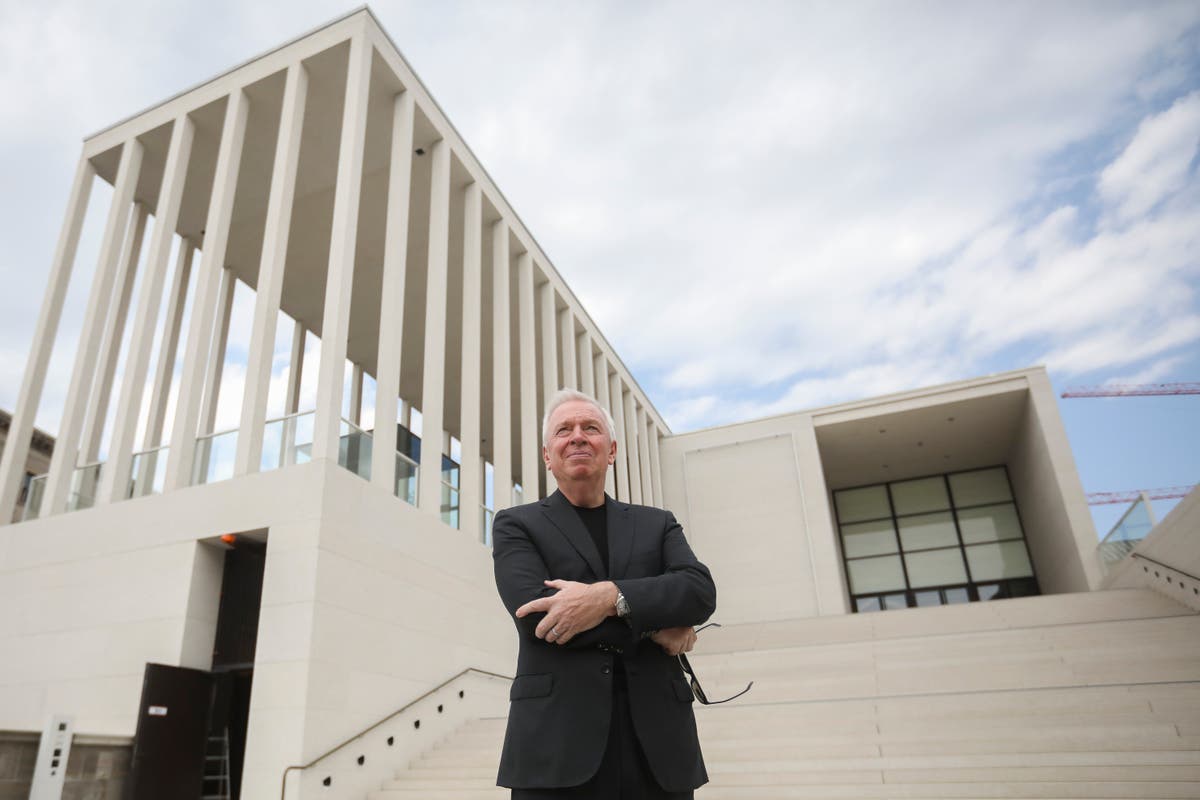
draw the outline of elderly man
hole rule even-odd
[[[543,501],[500,511],[493,526],[495,576],[500,596],[515,621],[520,640],[517,673],[510,692],[510,710],[497,784],[511,788],[514,800],[526,798],[692,799],[694,789],[707,781],[692,709],[693,696],[676,656],[691,649],[696,638],[692,627],[705,621],[715,610],[715,586],[708,570],[694,555],[671,512],[618,502],[604,494],[605,476],[617,453],[612,417],[590,396],[563,389],[548,402],[543,425],[543,460],[558,483],[558,491]]]

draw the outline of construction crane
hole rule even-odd
[[[1195,395],[1200,394],[1200,383],[1192,382],[1178,382],[1174,383],[1146,384],[1110,384],[1102,386],[1075,387],[1067,389],[1061,394],[1062,398],[1144,396],[1188,395]]]
[[[1143,493],[1151,500],[1160,500],[1182,498],[1196,487],[1192,485],[1146,490],[1131,490],[1125,491],[1088,493],[1087,497],[1089,505],[1096,505],[1126,503],[1130,503],[1139,499]]]

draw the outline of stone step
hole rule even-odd
[[[755,758],[725,759],[712,747],[705,747],[706,758],[712,763],[709,769],[710,775],[739,774],[749,771],[777,770],[781,773],[807,771],[901,771],[940,770],[950,774],[953,770],[970,769],[990,770],[999,769],[1059,769],[1064,776],[1070,768],[1184,768],[1194,771],[1200,768],[1200,751],[1096,752],[1046,752],[1014,754],[943,755],[827,758],[811,757],[796,759],[786,750],[756,754]],[[498,752],[486,762],[432,763],[422,759],[405,772],[406,776],[424,779],[460,777],[465,778],[495,778]],[[1167,779],[1165,771],[1158,780]]]
[[[705,633],[691,659],[710,696],[736,692],[752,679],[756,684],[748,698],[727,706],[694,707],[712,783],[697,792],[698,800],[788,799],[935,800],[1200,798],[1200,616],[1154,593],[1140,590],[898,612],[735,626]],[[471,722],[432,747],[368,798],[372,800],[508,798],[508,791],[494,786],[506,720],[492,717]]]
[[[697,800],[787,800],[791,798],[812,798],[832,800],[911,800],[936,798],[950,800],[1006,800],[1020,798],[1044,800],[1099,800],[1141,798],[1148,800],[1194,800],[1200,796],[1200,781],[1084,781],[1076,782],[1057,780],[1029,782],[963,782],[901,783],[867,782],[860,776],[856,783],[838,783],[754,786],[709,784],[696,793]],[[368,794],[368,800],[396,800],[400,798],[414,798],[470,800],[490,800],[508,797],[508,790],[474,781],[458,781],[453,784],[423,785],[418,782],[388,787]]]
[[[1118,800],[1142,799],[1147,800],[1194,800],[1200,796],[1200,784],[1189,782],[1079,782],[1048,781],[1035,783],[958,783],[898,784],[868,783],[838,785],[733,787],[705,787],[696,793],[697,800],[790,800],[794,798],[814,798],[818,800],[962,800]]]

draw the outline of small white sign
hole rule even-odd
[[[28,796],[33,800],[60,800],[63,792],[67,763],[73,738],[73,722],[71,717],[63,715],[54,715],[48,722],[41,736],[32,785]]]
[[[158,716],[163,717],[167,716],[168,708],[164,706],[157,706],[153,705],[148,707],[148,714],[151,716]]]

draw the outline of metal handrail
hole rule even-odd
[[[514,677],[471,667],[465,669],[383,718],[374,723],[367,728],[352,736],[305,764],[288,766],[284,770],[281,783],[281,800],[286,800],[286,784],[289,773],[294,770],[304,771],[351,743],[357,740],[464,676],[470,673],[475,673],[491,677],[512,681]]]
[[[411,466],[415,468],[419,469],[420,465],[419,463],[406,454],[398,450],[395,450],[395,455],[399,456],[402,460],[406,462]]]
[[[236,427],[230,429],[203,434],[197,436],[195,441],[199,442],[205,439],[212,439],[238,432],[241,427]]]
[[[1176,572],[1196,581],[1200,581],[1200,577],[1195,576],[1185,571],[1158,561],[1142,554],[1134,552],[1129,555],[1134,558],[1143,559],[1161,567]]]
[[[315,414],[315,410],[312,409],[304,411],[298,411],[294,412],[270,419],[265,420],[264,425],[265,425],[288,420],[311,414]]]

